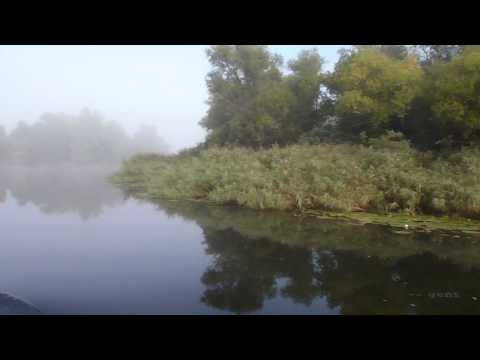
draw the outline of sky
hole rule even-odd
[[[15,46],[0,45],[0,123],[9,131],[20,121],[33,124],[45,112],[58,112],[77,114],[84,108],[99,111],[105,119],[119,122],[128,132],[133,132],[143,124],[156,126],[160,135],[167,141],[173,151],[192,146],[204,140],[206,131],[197,124],[207,111],[206,101],[208,97],[205,80],[210,67],[205,52],[207,45],[105,46],[101,45],[83,46],[45,46],[41,45]],[[283,56],[285,62],[296,57],[301,50],[316,47],[326,61],[325,70],[332,70],[338,56],[338,50],[349,45],[270,45],[270,50]]]

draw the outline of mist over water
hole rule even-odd
[[[69,164],[49,165],[37,165],[33,167],[21,165],[0,166],[0,206],[7,201],[7,196],[10,201],[14,200],[19,207],[27,207],[31,204],[45,214],[62,214],[67,213],[76,215],[85,221],[100,216],[105,209],[120,206],[125,200],[125,196],[122,191],[110,185],[106,179],[118,168],[112,164],[91,164],[82,166]]]

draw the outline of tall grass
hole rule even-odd
[[[258,150],[237,147],[227,148],[211,148],[195,152],[185,152],[175,156],[139,155],[125,162],[121,171],[114,176],[113,181],[150,198],[205,200],[220,204],[233,204],[256,209],[307,210],[395,212],[460,215],[465,217],[480,218],[480,150],[468,148],[447,155],[419,152],[412,148],[407,141],[392,133],[363,145],[341,144],[296,145]]]

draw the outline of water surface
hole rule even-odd
[[[311,218],[300,218],[280,212],[260,212],[230,207],[222,208],[193,203],[171,202],[150,202],[135,199],[107,182],[105,177],[115,169],[98,167],[10,167],[0,167],[0,313],[87,314],[472,314],[480,314],[480,240],[472,234],[462,235],[443,232],[395,234],[388,227],[373,225],[361,226]]]

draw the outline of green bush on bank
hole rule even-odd
[[[365,145],[341,144],[295,145],[257,150],[238,147],[209,148],[191,154],[187,152],[176,156],[142,155],[134,157],[126,162],[120,172],[113,177],[114,182],[152,198],[205,200],[221,204],[233,204],[256,209],[307,210],[397,212],[458,215],[480,219],[480,151],[475,148],[467,148],[445,155],[420,152],[412,148],[408,142],[395,133],[390,133],[386,136],[368,141]]]

